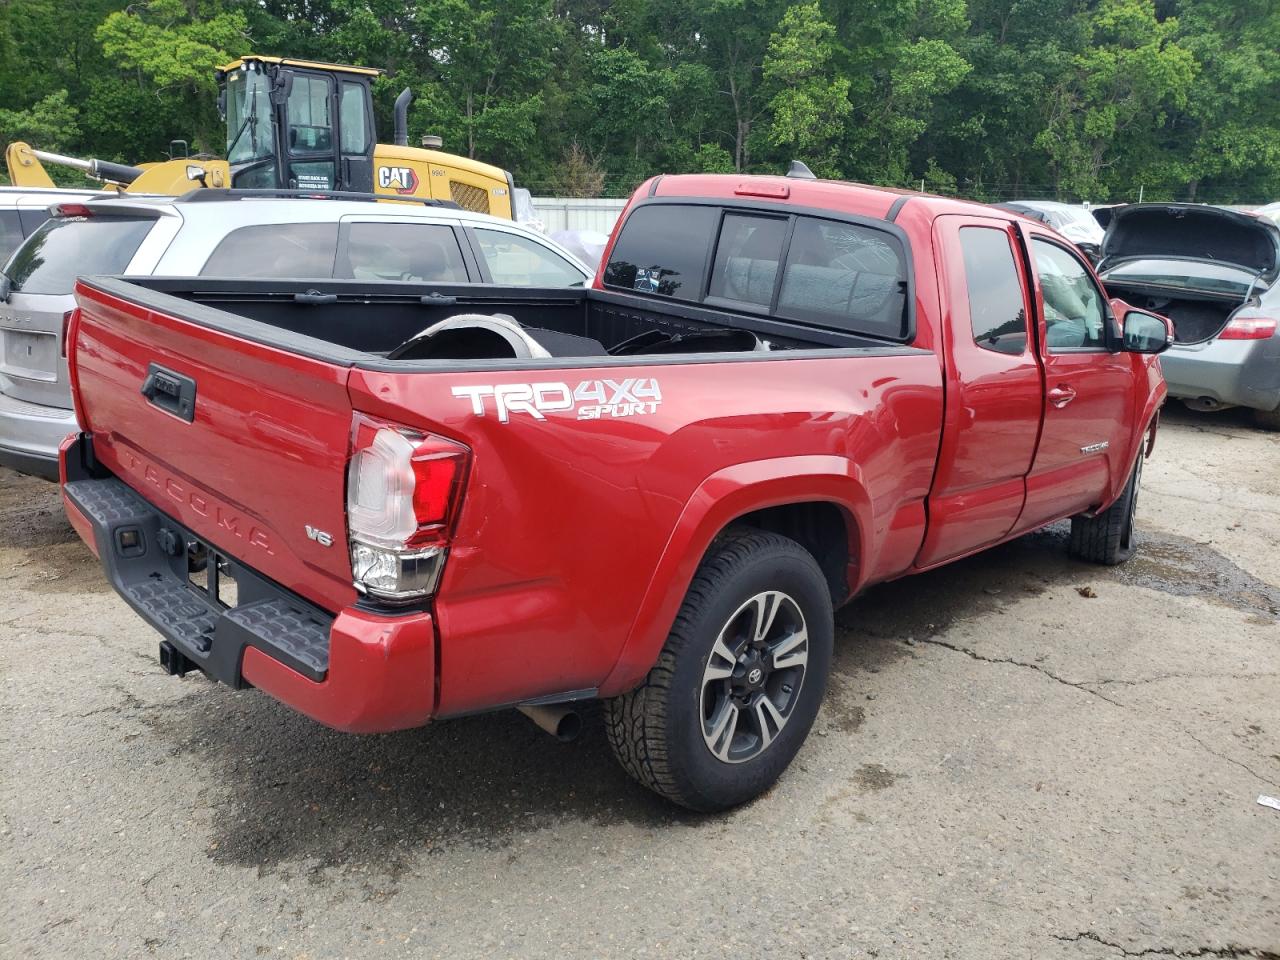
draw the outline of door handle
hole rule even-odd
[[[1050,389],[1047,393],[1047,398],[1055,407],[1060,408],[1064,407],[1075,398],[1076,392],[1070,387],[1065,385],[1061,385]]]
[[[167,369],[153,362],[149,364],[148,371],[140,392],[149,403],[189,423],[194,421],[194,406],[196,398],[196,381],[192,378]]]

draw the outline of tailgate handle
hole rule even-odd
[[[310,289],[306,291],[294,294],[293,300],[298,303],[312,305],[318,305],[331,304],[337,302],[337,294],[329,293],[323,293],[314,289]]]
[[[148,365],[148,372],[141,389],[142,395],[153,405],[189,423],[193,422],[196,393],[196,383],[194,379],[167,369],[154,362]]]

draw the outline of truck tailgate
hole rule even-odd
[[[345,463],[352,421],[345,365],[252,342],[221,329],[182,319],[183,309],[168,313],[120,300],[109,292],[111,281],[81,282],[76,289],[81,314],[75,328],[72,370],[82,428],[92,434],[96,459],[149,501],[218,549],[331,612],[355,600],[345,534]]]

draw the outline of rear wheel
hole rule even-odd
[[[831,600],[826,580],[813,557],[796,542],[776,534],[749,531],[715,544],[696,574],[657,662],[639,688],[606,703],[607,731],[615,755],[631,777],[673,802],[701,811],[722,810],[750,800],[772,785],[798,752],[816,716],[827,683],[834,631]]]
[[[1106,565],[1117,565],[1130,559],[1135,552],[1137,542],[1135,528],[1136,506],[1144,458],[1141,449],[1135,465],[1122,494],[1109,508],[1091,517],[1079,516],[1071,518],[1070,554],[1079,559]]]

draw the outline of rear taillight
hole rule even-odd
[[[71,325],[75,309],[64,313],[62,318],[61,337],[61,355],[64,359],[68,357],[69,353],[69,338]]]
[[[347,515],[354,585],[363,593],[388,602],[411,602],[433,594],[445,560],[470,455],[468,448],[447,439],[357,414],[353,423],[352,454],[348,470]]]
[[[1218,339],[1233,340],[1254,340],[1267,339],[1275,334],[1277,327],[1277,320],[1272,318],[1252,317],[1236,317],[1230,321],[1218,336]]]

